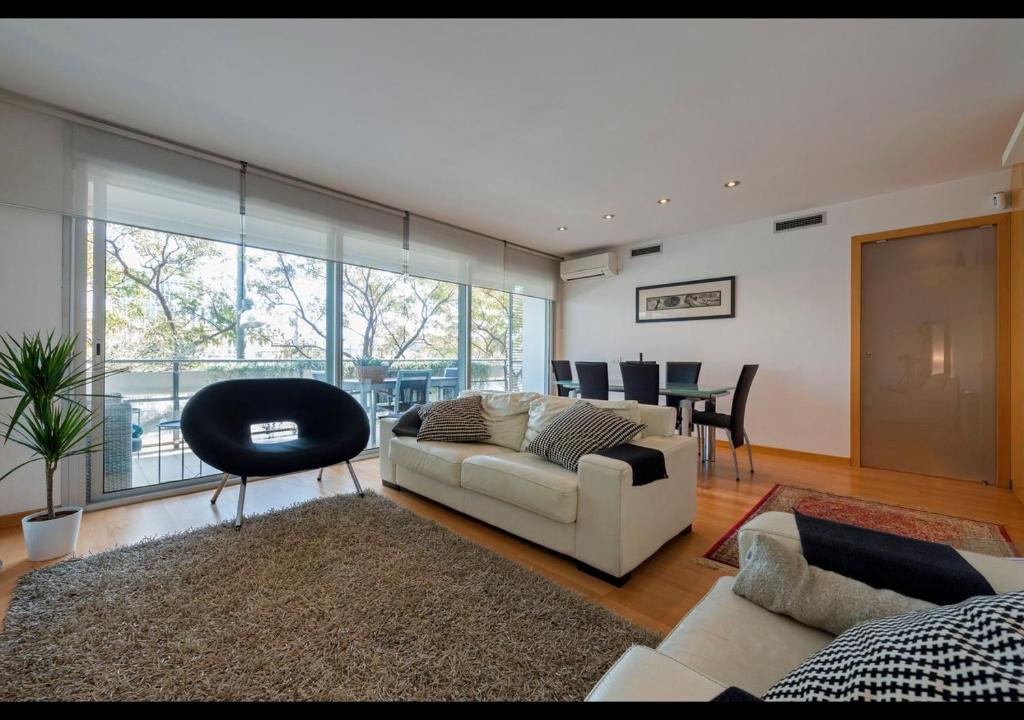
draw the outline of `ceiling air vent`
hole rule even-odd
[[[808,227],[823,225],[825,224],[825,213],[821,212],[805,216],[790,218],[774,222],[774,232],[777,233],[801,229]]]
[[[660,253],[662,250],[662,246],[659,242],[659,244],[631,249],[630,253],[633,258]]]

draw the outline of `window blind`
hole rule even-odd
[[[281,177],[269,171],[251,168],[243,173],[242,165],[158,142],[0,101],[0,203],[226,242],[278,251],[554,300],[558,276],[557,260],[507,245],[503,241],[417,215],[409,215],[406,235],[405,213],[354,200]]]

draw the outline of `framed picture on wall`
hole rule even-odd
[[[735,317],[735,276],[724,277],[640,287],[636,288],[636,323],[694,320]]]

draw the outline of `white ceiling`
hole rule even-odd
[[[2,20],[0,24],[0,87],[28,96],[541,249],[563,253],[687,232],[995,170],[1024,104],[1024,22],[1017,20],[761,20],[511,20]],[[743,181],[735,191],[722,188],[730,177]],[[666,194],[671,205],[655,205]]]

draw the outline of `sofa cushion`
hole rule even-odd
[[[514,453],[493,456],[479,455],[466,460],[462,469],[462,487],[501,500],[559,522],[572,523],[576,520],[578,482],[576,474],[529,453]]]
[[[431,478],[456,487],[460,486],[463,461],[470,457],[484,453],[489,454],[505,454],[514,452],[509,449],[485,443],[453,443],[437,441],[423,441],[408,437],[394,437],[389,444],[390,460],[398,465]]]
[[[465,390],[458,397],[477,396],[481,398],[484,423],[490,435],[489,443],[503,446],[517,451],[521,449],[526,431],[530,401],[541,396],[536,392],[498,392],[475,390]]]
[[[774,613],[744,599],[732,592],[734,577],[726,577],[717,581],[713,587],[660,644],[657,650],[726,686],[735,686],[759,696],[809,657],[829,644],[834,638],[832,634],[805,626],[789,618]]]
[[[523,443],[520,448],[525,451],[529,444],[562,412],[581,400],[574,398],[542,395],[530,401],[528,421]],[[616,415],[642,425],[641,415],[637,401],[605,401],[588,399],[585,401],[600,409],[607,410]],[[639,433],[635,439],[639,439]]]
[[[419,412],[423,420],[417,437],[422,440],[466,443],[488,441],[490,436],[484,423],[481,399],[474,396],[434,402],[420,407]]]
[[[580,458],[585,455],[621,445],[639,434],[643,426],[604,410],[599,410],[585,401],[579,401],[562,413],[529,444],[527,451],[560,465],[572,471],[577,471]]]

